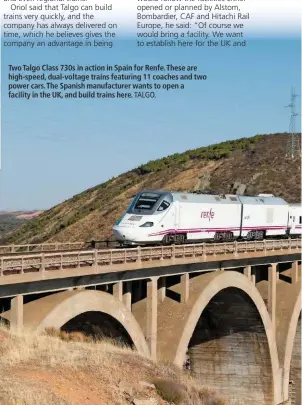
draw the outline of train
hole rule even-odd
[[[225,242],[245,240],[249,241],[279,238],[288,238],[301,237],[302,219],[301,204],[289,204],[283,199],[272,194],[261,194],[252,196],[231,194],[184,192],[177,192],[161,190],[143,190],[135,195],[125,212],[116,222],[113,227],[114,238],[122,246],[140,246],[181,244],[207,242]]]

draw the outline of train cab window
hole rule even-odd
[[[169,203],[164,200],[160,205],[158,209],[158,211],[163,211],[167,209],[170,205]]]
[[[160,195],[155,193],[142,193],[135,204],[134,208],[140,210],[152,210],[154,206],[160,197]]]

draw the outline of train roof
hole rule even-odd
[[[275,205],[289,205],[286,201],[279,197],[275,197],[274,195],[270,194],[261,194],[253,196],[242,195],[228,194],[208,194],[189,192],[176,192],[165,190],[146,190],[142,190],[141,193],[154,193],[162,195],[171,195],[174,201],[193,203],[206,203],[235,204],[246,203],[244,204]]]
[[[247,196],[243,195],[239,197],[243,204],[249,204],[258,205],[256,204],[263,205],[279,205],[277,206],[283,205],[288,206],[288,203],[280,197],[270,196],[261,195],[257,196]]]
[[[189,193],[175,192],[171,192],[171,193],[173,197],[173,201],[197,203],[202,203],[200,202],[207,203],[223,203],[230,204],[230,203],[237,204],[235,203],[240,204],[240,201],[236,195],[221,195],[201,194]]]

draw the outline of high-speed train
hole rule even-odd
[[[176,244],[193,243],[205,241],[260,240],[281,237],[301,237],[302,220],[301,204],[289,204],[281,198],[268,194],[260,194],[256,196],[208,194],[202,194],[182,192],[172,192],[159,190],[145,190],[136,195],[122,217],[114,224],[113,231],[115,239],[123,245],[128,246],[159,244]]]

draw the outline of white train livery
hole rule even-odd
[[[301,220],[302,211],[300,204],[289,204],[281,198],[268,194],[260,194],[256,196],[197,194],[193,193],[147,190],[139,193],[135,196],[125,213],[114,225],[113,232],[116,240],[122,244],[131,246],[157,244],[180,244],[207,241],[260,240],[281,237],[300,237],[302,225]]]

